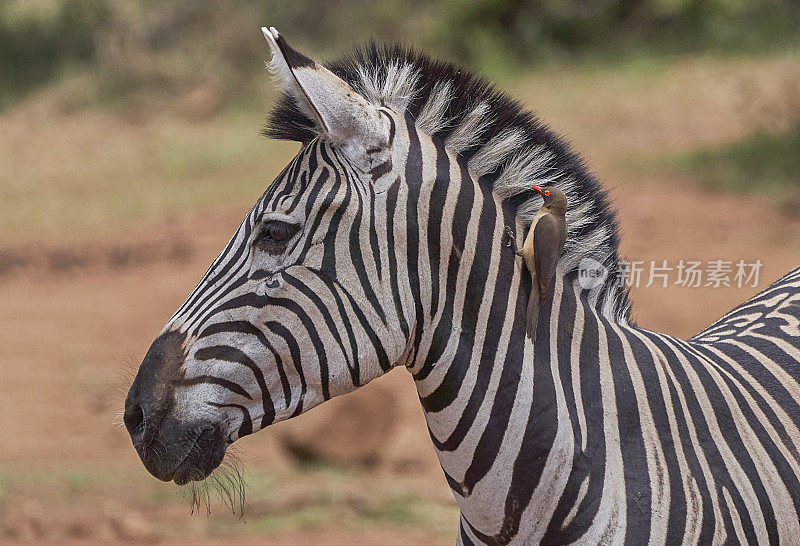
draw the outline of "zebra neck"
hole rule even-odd
[[[512,303],[503,323],[489,325],[486,337],[476,337],[469,350],[447,351],[425,378],[415,377],[432,439],[446,477],[473,536],[490,543],[492,537],[544,537],[550,518],[557,514],[559,495],[574,476],[573,467],[576,453],[594,453],[602,465],[605,446],[601,438],[586,437],[585,408],[575,404],[599,405],[596,415],[602,415],[601,399],[606,389],[581,393],[581,377],[598,378],[602,354],[609,355],[604,343],[606,329],[621,327],[602,317],[585,292],[569,277],[558,277],[542,308],[535,346],[526,338],[527,272],[522,270],[519,282],[512,283]],[[537,517],[522,517],[528,510],[534,510]]]

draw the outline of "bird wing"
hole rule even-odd
[[[540,298],[544,298],[547,288],[555,273],[557,263],[563,247],[562,239],[564,231],[556,217],[551,214],[546,214],[539,219],[534,228],[533,241],[533,255]]]

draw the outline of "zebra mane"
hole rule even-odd
[[[567,224],[568,234],[560,264],[564,271],[576,278],[582,259],[590,258],[604,265],[608,272],[605,282],[589,291],[589,298],[605,316],[623,322],[630,322],[630,305],[618,255],[620,237],[618,223],[606,192],[585,166],[583,159],[571,150],[568,143],[540,122],[533,113],[489,82],[486,78],[447,62],[436,59],[400,45],[380,46],[372,42],[324,65],[372,103],[385,105],[412,117],[418,129],[435,138],[443,139],[447,149],[466,158],[470,170],[476,178],[492,181],[495,193],[515,208],[518,221],[525,227],[529,226],[542,203],[541,197],[530,189],[532,185],[553,185],[564,191],[568,200]],[[316,124],[301,111],[290,96],[284,92],[270,114],[263,134],[268,137],[307,143],[320,134]]]

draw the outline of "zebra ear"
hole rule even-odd
[[[367,150],[387,147],[389,130],[387,122],[374,106],[358,93],[346,82],[324,67],[290,47],[274,27],[262,27],[262,31],[269,45],[272,56],[270,68],[283,90],[293,97],[301,110],[316,123],[319,131],[334,143],[347,146],[354,145],[363,150]]]

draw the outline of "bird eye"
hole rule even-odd
[[[545,190],[544,193],[545,196],[549,196],[550,195],[550,191],[549,190]]]

